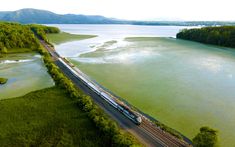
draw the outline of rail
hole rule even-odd
[[[142,122],[140,126],[137,127],[144,132],[146,132],[153,138],[159,142],[164,146],[168,146],[170,147],[174,146],[179,147],[189,147],[193,146],[189,143],[183,140],[180,140],[168,133],[164,131],[157,126],[147,117],[142,113],[139,112],[141,111],[133,111],[136,113],[140,116],[142,117]],[[129,104],[127,105],[116,96],[110,92],[105,88],[101,85],[96,82],[89,77],[76,67],[70,62],[65,58],[61,58],[57,52],[51,47],[46,44],[45,42],[41,41],[41,42],[46,49],[48,50],[52,57],[56,59],[57,60],[61,60],[66,63],[67,66],[70,71],[79,74],[80,81],[82,81],[87,87],[91,87],[89,85],[89,83],[91,83],[97,88],[101,91],[107,94],[114,100],[119,104],[121,103],[129,108]],[[94,92],[95,92],[92,88],[88,88],[90,89]]]

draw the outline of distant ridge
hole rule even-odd
[[[96,15],[82,15],[68,14],[62,15],[54,13],[49,11],[43,10],[34,9],[28,8],[30,9],[23,9],[15,11],[11,11],[3,12],[0,11],[0,20],[4,21],[8,21],[24,23],[30,23],[49,24],[110,24],[121,23],[121,21]]]
[[[132,21],[109,18],[103,16],[95,15],[85,15],[69,14],[65,14],[63,15],[54,13],[46,10],[41,10],[28,8],[26,9],[22,9],[15,11],[0,11],[0,20],[2,21],[6,21],[17,22],[26,24],[30,23],[47,24],[122,24],[143,25],[163,25],[188,26],[207,26],[226,25],[235,25],[235,22],[227,21],[228,22],[218,21]]]

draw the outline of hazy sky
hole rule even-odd
[[[111,17],[123,19],[140,20],[165,20],[163,19],[172,20],[235,20],[235,0],[1,0],[0,10],[3,11],[15,10],[23,8],[33,8],[49,10],[61,14],[71,13],[78,14],[101,15],[108,17]]]

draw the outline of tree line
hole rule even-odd
[[[34,33],[38,38],[43,40],[50,44],[48,39],[47,38],[46,34],[57,33],[61,32],[60,31],[58,28],[49,26],[45,26],[37,24],[31,24],[27,26],[29,26],[29,27]]]
[[[37,37],[46,41],[47,43],[48,41],[45,34],[50,33],[59,33],[60,30],[59,29],[55,27],[51,27],[40,25],[32,24],[28,25],[24,25],[16,23],[2,22],[0,22],[0,53],[6,54],[9,50],[14,49],[20,50],[21,48],[25,48],[30,49],[33,51],[37,50],[38,49],[40,45],[38,40]],[[34,35],[36,34],[37,36]]]
[[[189,29],[184,29],[177,34],[176,37],[180,39],[190,40],[208,44],[217,45],[226,47],[230,47],[235,48],[235,26],[221,26],[217,27],[208,27]]]
[[[20,24],[16,23],[7,23],[4,22],[0,23],[0,49],[1,53],[7,53],[7,51],[14,48],[15,49],[26,48],[30,49],[35,50],[39,47],[39,43],[30,29],[30,28]]]

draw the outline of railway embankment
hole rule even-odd
[[[178,146],[191,146],[189,141],[188,143],[183,140],[176,138],[178,137],[173,136],[169,133],[163,133],[165,132],[162,128],[155,126],[157,125],[148,121],[150,120],[146,117],[145,117],[148,123],[147,122],[147,127],[150,128],[150,127],[152,128],[147,130],[148,131],[150,131],[147,133],[152,133],[157,136],[151,138],[157,142],[166,142],[161,144],[163,145],[163,146],[167,144],[169,145]],[[50,47],[45,43],[46,44],[43,44],[47,50],[49,50],[50,53],[53,58],[59,58],[59,55],[55,52],[54,48]],[[67,91],[69,92],[73,95],[76,95],[74,91],[72,90]],[[89,109],[89,104],[87,107],[85,104],[85,107]],[[159,138],[161,138],[162,141],[159,141]],[[49,65],[49,67],[51,66],[55,66],[53,65]],[[91,104],[93,102],[87,102]],[[145,130],[146,133],[146,129],[142,126]],[[74,89],[72,88],[67,88],[70,89]],[[70,65],[71,67],[71,63],[69,63]],[[63,84],[61,85],[65,85],[67,84]],[[160,133],[161,135],[157,134]],[[58,60],[55,61],[58,62]],[[54,75],[54,73],[51,74]],[[57,67],[52,67],[55,68]],[[154,130],[152,129],[155,128]],[[68,85],[70,85],[69,83]],[[156,132],[153,132],[154,131]],[[159,133],[156,133],[157,132]]]

